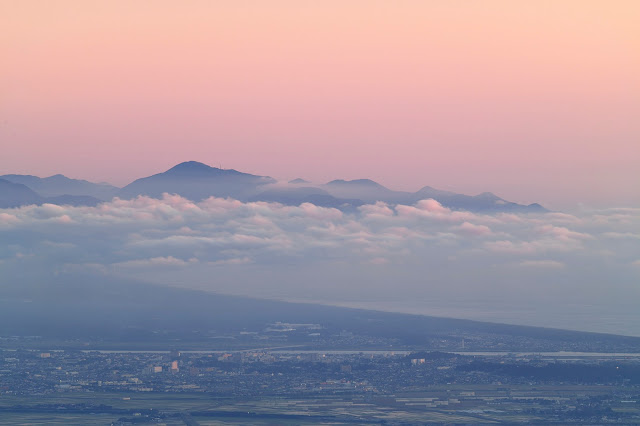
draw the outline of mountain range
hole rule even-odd
[[[45,178],[28,175],[7,174],[0,177],[0,208],[10,208],[24,205],[45,203],[79,205],[94,205],[113,198],[130,199],[142,195],[158,198],[164,193],[178,194],[196,202],[212,196],[233,198],[244,202],[257,201],[276,202],[288,205],[297,205],[307,202],[320,206],[338,208],[345,211],[351,211],[362,205],[381,201],[392,205],[399,204],[411,205],[420,200],[432,198],[451,209],[481,212],[543,212],[547,210],[537,203],[525,205],[507,201],[489,192],[473,196],[439,190],[426,186],[415,192],[395,191],[369,179],[345,180],[334,180],[324,184],[314,184],[299,178],[286,183],[280,183],[268,176],[260,176],[229,169],[215,168],[196,161],[187,161],[179,164],[164,172],[138,179],[121,188],[102,183],[93,183],[85,180],[71,179],[59,174]]]

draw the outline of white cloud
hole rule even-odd
[[[356,212],[348,213],[307,203],[295,207],[263,202],[245,203],[231,199],[211,198],[195,203],[179,196],[166,194],[161,198],[138,197],[132,200],[117,199],[94,207],[80,207],[45,205],[0,210],[0,260],[4,269],[20,262],[40,262],[33,267],[61,270],[62,265],[100,265],[107,270],[147,272],[157,270],[194,271],[211,266],[220,271],[227,267],[247,265],[268,271],[275,266],[296,267],[307,264],[327,264],[323,274],[331,274],[336,265],[351,265],[355,268],[375,264],[378,273],[402,265],[401,280],[416,282],[436,274],[440,283],[465,282],[478,271],[488,272],[487,264],[517,265],[531,268],[562,269],[590,279],[579,267],[600,265],[603,270],[622,270],[640,256],[640,216],[636,210],[622,209],[595,212],[578,216],[560,213],[534,214],[501,213],[493,215],[450,210],[434,200],[422,200],[411,206],[379,203],[361,206]],[[347,278],[342,278],[345,286],[367,285]],[[485,282],[505,280],[503,276],[495,275]],[[16,258],[18,252],[30,257]]]
[[[519,263],[519,265],[523,267],[544,268],[548,268],[555,269],[564,268],[565,264],[561,262],[554,260],[527,260]]]
[[[359,206],[358,210],[368,218],[383,217],[385,218],[394,216],[394,211],[387,205],[389,204],[379,201],[374,204]]]
[[[187,261],[173,257],[174,256],[169,256],[165,257],[158,257],[146,259],[139,259],[115,263],[112,265],[117,267],[134,268],[145,267],[170,266],[184,266],[198,262],[198,260],[194,258],[190,259]]]
[[[211,262],[207,262],[208,265],[214,265],[218,266],[227,265],[240,265],[252,263],[252,260],[248,257],[243,257],[241,258],[234,258],[219,260]]]
[[[601,234],[601,235],[606,238],[617,239],[621,239],[640,240],[640,233],[624,232],[605,232]]]
[[[475,236],[485,236],[493,234],[491,230],[487,225],[476,225],[469,222],[465,222],[460,225],[454,228],[458,232],[466,235]]]
[[[536,232],[543,235],[550,235],[558,239],[567,240],[573,239],[574,240],[579,240],[592,239],[593,237],[589,234],[573,231],[565,227],[560,227],[548,224],[547,225],[543,225],[536,228]]]

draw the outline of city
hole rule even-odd
[[[138,423],[203,425],[212,424],[336,424],[491,423],[495,422],[560,423],[573,422],[631,424],[640,422],[640,353],[527,352],[469,351],[468,336],[456,351],[312,349],[313,344],[277,347],[275,343],[287,344],[287,337],[302,329],[314,339],[327,330],[317,324],[289,324],[280,322],[267,325],[262,331],[243,332],[237,336],[264,343],[273,334],[279,334],[272,349],[218,350],[104,350],[58,349],[45,351],[34,349],[38,337],[2,339],[3,346],[23,346],[31,349],[2,349],[0,353],[0,416],[13,423],[47,421],[51,424],[124,424]],[[342,331],[344,344],[357,345],[367,338]],[[379,346],[384,339],[373,339],[368,348]]]

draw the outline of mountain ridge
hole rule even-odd
[[[13,183],[21,184],[26,186],[42,197],[57,197],[66,195],[77,196],[89,196],[104,201],[111,200],[119,188],[109,184],[94,183],[86,180],[69,178],[61,174],[57,174],[43,178],[33,175],[8,174],[0,176],[0,179],[4,179]]]
[[[508,201],[488,191],[475,195],[466,195],[425,186],[414,192],[392,190],[375,181],[365,178],[349,180],[336,179],[323,184],[313,184],[303,179],[294,179],[284,186],[271,177],[246,173],[233,169],[216,168],[201,162],[191,160],[179,163],[162,172],[137,179],[122,188],[75,179],[58,174],[45,178],[29,175],[3,175],[0,179],[23,185],[37,194],[41,199],[24,193],[14,201],[10,201],[5,193],[5,204],[18,206],[27,203],[42,203],[44,198],[53,203],[66,203],[76,205],[94,205],[101,201],[109,201],[115,196],[124,199],[130,199],[141,195],[159,198],[165,193],[177,194],[197,202],[212,196],[237,199],[244,202],[262,201],[293,205],[312,203],[322,207],[338,208],[344,211],[356,211],[359,206],[380,201],[392,205],[412,205],[421,200],[432,198],[451,209],[493,213],[498,212],[538,213],[548,211],[538,203],[525,205]]]
[[[502,350],[529,350],[530,340],[544,340],[552,350],[593,350],[593,346],[613,348],[618,351],[637,351],[640,346],[640,337],[470,320],[342,307],[310,303],[299,303],[224,294],[149,283],[108,275],[62,274],[44,279],[33,276],[0,288],[0,331],[5,335],[38,335],[45,338],[93,340],[92,346],[113,342],[149,345],[167,345],[167,336],[174,336],[185,348],[202,349],[203,345],[212,345],[211,349],[224,349],[219,339],[203,339],[198,336],[210,336],[211,329],[226,333],[239,333],[245,330],[264,330],[265,326],[279,321],[297,324],[319,324],[337,334],[345,330],[356,335],[394,339],[398,345],[414,349],[425,348],[429,338],[450,339],[457,347],[461,334],[490,333],[511,340],[513,345]],[[527,339],[512,339],[519,336]],[[79,324],[77,318],[84,318]],[[330,345],[322,348],[331,349]]]
[[[89,206],[94,206],[98,204],[102,201],[94,197],[86,195],[74,195],[66,194],[48,197],[44,197],[37,193],[27,186],[23,184],[11,182],[5,179],[0,179],[0,208],[14,208],[29,205],[41,205],[46,203],[60,205],[69,205],[78,206],[82,205]]]

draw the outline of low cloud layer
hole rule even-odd
[[[229,199],[210,198],[197,204],[179,196],[165,195],[161,200],[144,197],[126,201],[117,199],[94,207],[43,205],[0,210],[0,273],[7,279],[18,279],[26,271],[39,271],[43,276],[78,271],[124,275],[163,283],[240,294],[335,303],[415,303],[419,301],[454,305],[473,302],[489,304],[497,311],[497,303],[543,309],[547,305],[609,305],[612,312],[640,295],[640,209],[627,208],[593,211],[578,215],[555,213],[531,215],[504,214],[486,215],[451,210],[430,199],[411,205],[391,206],[383,203],[361,206],[356,214],[307,204],[294,207],[265,202],[245,203]]]

